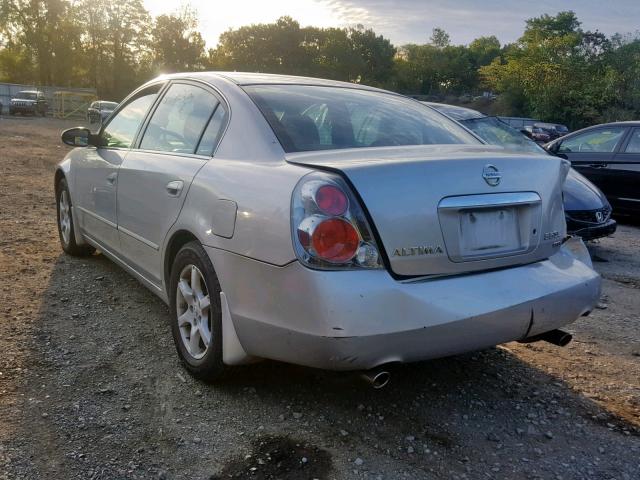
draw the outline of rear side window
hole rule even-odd
[[[576,135],[563,141],[557,150],[562,153],[610,153],[614,151],[625,131],[625,127],[609,127],[595,130]]]
[[[640,128],[633,129],[633,131],[630,139],[625,149],[625,153],[633,153],[635,154],[640,153]]]
[[[218,103],[216,97],[205,89],[193,85],[183,84],[173,84],[164,96],[153,114],[144,134],[140,145],[140,149],[181,153],[194,153],[202,134]]]
[[[448,144],[478,144],[478,140],[456,123],[439,113],[413,100],[392,94],[361,89],[302,85],[254,85],[243,87],[264,115],[286,152],[407,145]]]
[[[227,118],[227,114],[226,110],[221,103],[219,103],[206,128],[195,154],[212,156],[219,142],[225,127]]]
[[[159,84],[148,87],[139,92],[119,111],[114,115],[106,126],[102,133],[103,145],[107,147],[130,148],[137,131],[147,112],[155,100],[163,85]]]

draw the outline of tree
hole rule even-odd
[[[606,76],[606,67],[602,60],[607,47],[600,33],[583,32],[574,12],[561,12],[555,16],[544,15],[527,21],[525,32],[517,43],[506,48],[503,54],[489,65],[479,69],[486,84],[506,97],[512,105],[520,104],[522,114],[542,119],[565,123],[574,128],[597,122],[600,118],[599,113],[611,99],[603,95]]]
[[[489,36],[487,37],[480,37],[472,41],[469,45],[469,50],[476,68],[489,64],[501,54],[501,45],[496,36]]]
[[[8,40],[9,50],[13,52],[2,56],[9,61],[29,60],[35,67],[31,81],[42,85],[59,84],[65,85],[69,82],[73,69],[73,49],[77,42],[78,32],[73,21],[68,20],[73,17],[74,13],[72,4],[63,0],[1,0],[0,5],[0,31]]]
[[[203,64],[205,48],[205,43],[201,35],[197,30],[198,24],[195,12],[186,8],[177,14],[167,15],[161,15],[156,18],[151,33],[151,50],[154,69],[159,72],[172,72],[194,70],[199,70],[203,68]]]
[[[393,71],[393,60],[396,53],[395,47],[391,44],[389,40],[380,35],[376,35],[374,31],[360,25],[355,28],[348,29],[348,36],[352,43],[353,50],[363,63],[363,68],[357,81],[368,84],[382,86],[390,79]]]
[[[148,33],[150,29],[150,17],[141,0],[109,0],[105,6],[105,14],[107,29],[107,50],[112,62],[110,93],[114,98],[121,98],[139,82],[137,73],[138,61],[146,52],[149,44]]]
[[[450,45],[450,37],[448,33],[444,30],[437,27],[432,30],[432,34],[430,38],[430,44],[438,48],[442,49]]]
[[[301,28],[298,22],[288,17],[282,17],[272,24],[257,24],[229,30],[220,36],[218,47],[209,51],[209,65],[213,68],[304,75],[314,75],[343,80],[378,85],[383,85],[393,73],[395,49],[388,40],[361,26],[347,29],[307,27]]]

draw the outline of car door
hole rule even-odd
[[[572,166],[600,188],[607,197],[615,191],[615,185],[611,182],[609,166],[627,131],[627,127],[614,125],[595,128],[563,138],[559,143],[554,153],[564,154],[571,161]]]
[[[160,248],[168,231],[178,216],[193,178],[211,156],[212,152],[202,134],[226,116],[226,109],[213,91],[199,84],[174,81],[167,89],[145,126],[137,147],[128,154],[120,169],[118,179],[117,211],[119,235],[122,251],[128,262],[150,281],[159,286],[162,282],[162,272]]]
[[[116,193],[118,170],[131,146],[142,123],[149,109],[155,100],[163,84],[158,84],[146,88],[138,92],[127,101],[100,133],[102,146],[95,148],[88,148],[73,160],[75,204],[79,213],[80,222],[83,232],[104,248],[117,252],[119,248],[119,238],[117,226]]]
[[[611,184],[613,203],[618,209],[638,212],[640,209],[640,127],[635,127],[631,131],[627,138],[609,166],[611,178]]]

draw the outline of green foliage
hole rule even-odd
[[[444,30],[440,28],[435,28],[432,30],[432,34],[430,38],[430,44],[438,48],[444,48],[450,45],[450,37],[448,33]]]
[[[573,12],[561,12],[554,16],[544,15],[527,21],[525,32],[516,44],[510,46],[488,66],[480,67],[480,72],[486,86],[500,93],[507,105],[516,106],[516,113],[538,118],[564,123],[573,128],[615,119],[616,117],[637,115],[639,109],[632,99],[638,95],[637,75],[640,64],[637,57],[627,54],[625,48],[634,51],[633,42],[623,45],[616,45],[599,32],[586,32],[581,29],[579,21]]]
[[[206,50],[195,12],[187,8],[151,19],[141,0],[0,0],[0,81],[54,85],[95,87],[102,98],[120,99],[139,84],[161,73],[200,70],[235,70],[313,76],[372,85],[443,101],[471,103],[487,113],[531,116],[539,119],[565,123],[574,128],[604,121],[637,118],[640,111],[640,38],[615,35],[609,38],[599,32],[583,31],[576,15],[570,11],[528,19],[519,41],[503,47],[495,36],[478,37],[468,45],[453,45],[448,33],[440,28],[433,29],[428,43],[394,47],[389,40],[362,26],[347,28],[303,27],[291,17],[283,17],[272,23],[249,25],[223,32],[215,48]],[[477,95],[487,90],[499,94],[495,101]]]
[[[204,64],[205,43],[201,35],[197,30],[198,24],[197,18],[194,12],[188,9],[183,9],[180,13],[172,15],[161,15],[156,18],[151,33],[151,51],[153,67],[158,73],[169,73],[173,72],[201,70]]]
[[[271,24],[256,24],[227,31],[221,35],[217,48],[209,51],[209,64],[213,69],[230,70],[241,70],[298,75],[319,76],[334,79],[378,85],[384,85],[393,72],[395,49],[388,40],[360,26],[348,29],[308,27],[302,28],[298,22],[289,17],[283,17]]]

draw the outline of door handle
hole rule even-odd
[[[605,168],[609,165],[605,163],[600,163],[602,164],[589,164],[589,167],[597,169],[599,169]]]
[[[169,182],[166,186],[166,189],[169,195],[175,197],[179,196],[183,188],[184,183],[180,180],[175,180],[177,181],[173,181]]]
[[[107,181],[110,185],[114,185],[116,181],[117,177],[117,172],[114,172],[107,176]]]

